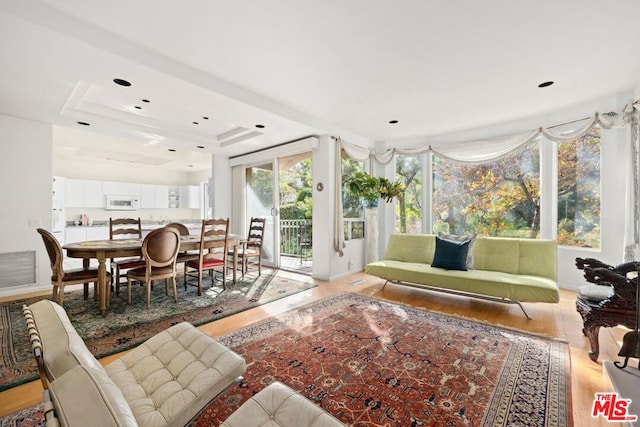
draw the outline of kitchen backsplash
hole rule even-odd
[[[142,209],[133,211],[108,211],[103,209],[79,208],[65,208],[65,220],[67,224],[73,224],[76,220],[81,221],[82,214],[86,214],[89,222],[108,222],[109,218],[135,218],[139,217],[143,221],[172,221],[176,219],[190,219],[197,220],[201,219],[200,209],[183,209],[179,208],[173,209]]]

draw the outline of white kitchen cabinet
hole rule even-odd
[[[200,207],[200,187],[197,185],[191,185],[187,186],[180,186],[180,208],[199,209]]]
[[[84,180],[84,207],[89,208],[105,208],[105,203],[103,192],[102,181],[90,180]]]
[[[133,196],[140,197],[141,193],[141,184],[137,183],[120,182],[108,181],[103,181],[103,192],[105,195],[128,196]]]
[[[85,180],[69,178],[66,178],[64,197],[66,207],[79,208],[104,208],[104,200],[102,188],[102,181],[94,180]]]
[[[65,205],[68,207],[84,207],[84,180],[68,178],[67,177],[65,185]]]
[[[168,186],[164,185],[146,184],[140,184],[140,207],[144,209],[165,209],[169,207],[169,202],[168,198],[169,190]]]
[[[156,202],[155,185],[151,184],[140,184],[140,208],[144,209],[155,208],[156,206]]]

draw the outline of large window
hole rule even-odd
[[[342,191],[343,197],[343,210],[344,230],[345,240],[364,238],[364,210],[362,200],[358,197],[353,196],[344,184],[345,178],[352,175],[357,171],[363,171],[364,167],[363,163],[349,158],[343,151],[342,160],[342,177],[343,187]]]
[[[593,127],[584,137],[571,141],[558,143],[558,221],[557,228],[559,244],[573,246],[600,248],[600,127]]]
[[[423,178],[423,156],[418,155],[414,156],[396,156],[396,179],[398,179],[405,185],[406,191],[398,197],[396,205],[395,226],[396,232],[416,234],[422,232],[422,217],[423,199],[422,192],[423,186],[422,182]]]
[[[433,231],[457,234],[475,233],[486,236],[538,238],[540,233],[540,172],[539,141],[535,140],[520,148],[510,155],[494,161],[477,164],[471,164],[449,160],[433,155]]]

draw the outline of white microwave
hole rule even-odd
[[[140,207],[139,196],[130,196],[110,195],[106,195],[106,210],[138,210]]]

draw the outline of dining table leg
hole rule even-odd
[[[99,305],[100,313],[104,315],[108,307],[109,297],[109,282],[107,281],[106,266],[106,262],[105,251],[97,252],[98,268],[98,273]]]
[[[237,273],[237,269],[238,249],[238,245],[237,243],[232,247],[234,247],[233,264],[233,275],[232,279],[234,284],[236,283]]]
[[[89,282],[83,284],[83,296],[84,300],[88,300],[89,290]],[[88,258],[83,258],[83,269],[85,270],[89,269],[90,265],[90,259]]]

